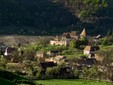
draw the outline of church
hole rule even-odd
[[[60,36],[56,36],[55,39],[50,41],[50,44],[53,45],[61,45],[68,46],[70,42],[70,41],[74,39],[75,40],[79,40],[80,38],[87,37],[86,31],[85,27],[82,32],[79,34],[78,35],[77,31],[73,31],[64,33]]]

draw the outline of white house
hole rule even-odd
[[[10,47],[6,47],[4,54],[6,56],[12,55],[13,52],[18,50],[15,48]]]

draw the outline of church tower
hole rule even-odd
[[[84,37],[88,36],[86,34],[86,29],[84,28],[80,35],[81,38]]]

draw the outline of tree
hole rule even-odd
[[[4,57],[5,56],[0,56],[0,68],[4,68],[3,69],[6,67],[7,61]]]
[[[46,70],[46,77],[49,78],[57,78],[59,75],[59,71],[61,70],[57,67],[48,67]]]
[[[109,0],[62,0],[61,3],[64,3],[66,7],[70,8],[71,12],[73,12],[73,14],[76,14],[80,19],[85,20],[85,19],[90,17],[95,16],[96,12],[103,8],[107,7],[108,5]],[[59,1],[59,2],[61,1],[57,0],[55,1]]]
[[[86,37],[82,37],[79,41],[80,41],[80,45],[87,45],[88,43],[88,39]]]
[[[97,52],[99,53],[97,53],[100,57],[104,57],[103,58],[101,62],[99,62],[99,71],[100,71],[102,75],[101,74],[102,77],[111,81],[113,81],[113,69],[112,65],[113,59],[113,53],[112,55],[113,49],[107,49],[109,50],[105,50],[101,51],[103,50]]]
[[[71,40],[69,44],[69,49],[73,49],[78,48],[79,44],[79,41],[77,40]]]

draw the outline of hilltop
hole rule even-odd
[[[107,31],[112,30],[113,26],[113,1],[111,0],[72,0],[29,0],[0,0],[0,35],[10,35],[14,34],[25,35],[53,35],[60,34],[63,32],[75,30],[81,31],[84,27],[88,29],[90,34],[94,33],[92,34],[99,33],[106,34]]]

